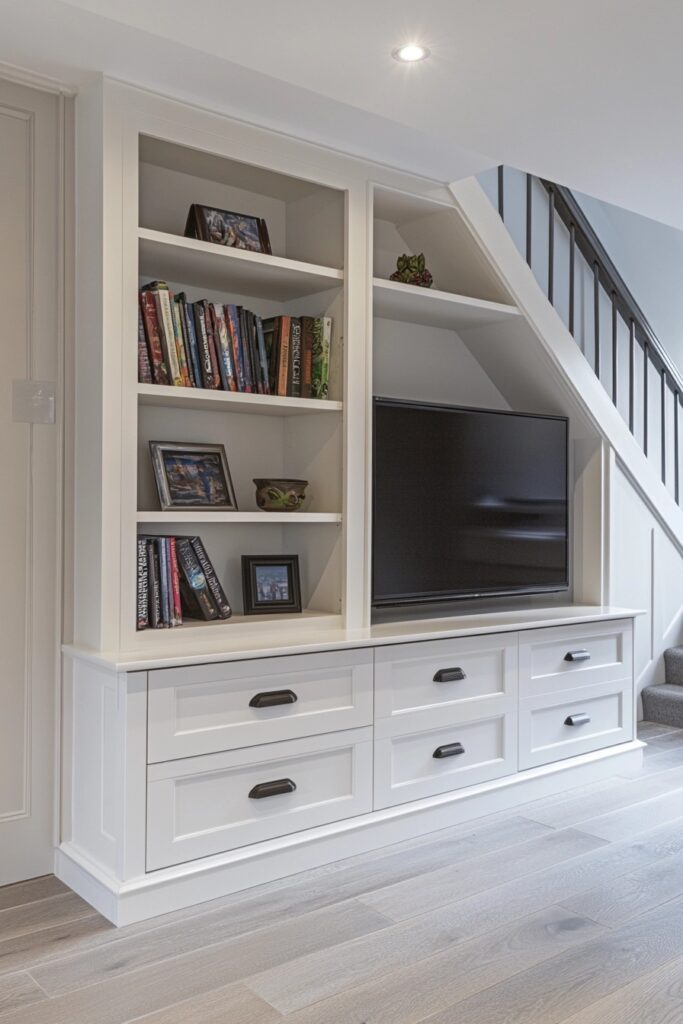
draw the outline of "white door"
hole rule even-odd
[[[0,80],[0,455],[0,526],[2,547],[0,593],[0,885],[52,871],[53,860],[53,828],[55,800],[55,724],[59,637],[59,576],[61,533],[58,503],[61,457],[58,418],[62,415],[57,393],[60,364],[60,148],[60,99],[56,95]]]

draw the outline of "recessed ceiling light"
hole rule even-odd
[[[397,48],[392,51],[392,56],[398,61],[407,63],[411,63],[421,61],[429,57],[430,53],[429,49],[418,44],[410,43]]]

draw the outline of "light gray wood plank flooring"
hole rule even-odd
[[[476,1024],[668,1024],[683,1020],[683,732],[644,722],[639,734],[649,745],[643,769],[486,818],[123,929],[115,929],[51,876],[0,889],[0,1024],[340,1024],[451,1024],[454,1019]]]

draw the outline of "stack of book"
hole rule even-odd
[[[226,619],[232,615],[231,609],[211,562],[199,537],[165,536],[139,536],[137,542],[137,629],[176,627],[182,625],[184,618],[202,619],[207,621],[219,618]]]
[[[140,291],[138,326],[138,372],[140,382],[282,396],[323,399],[328,397],[332,319],[328,317],[298,317],[286,315],[264,319],[241,306],[215,303],[204,300],[189,302],[184,292],[173,294],[164,282],[154,280]]]

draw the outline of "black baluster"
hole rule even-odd
[[[632,435],[634,431],[634,410],[635,388],[635,322],[631,318],[629,329],[629,427]]]
[[[575,225],[571,222],[569,230],[570,241],[569,256],[569,332],[574,336],[574,322],[575,290],[575,236],[576,230]]]
[[[498,168],[498,209],[500,217],[504,220],[504,168],[502,164]]]
[[[597,260],[594,264],[594,342],[595,348],[594,355],[595,371],[596,375],[600,380],[600,318],[599,314],[600,292],[600,269]]]
[[[618,397],[617,393],[618,385],[618,353],[617,342],[618,324],[617,315],[616,294],[613,290],[612,295],[612,395],[613,403],[617,406]]]
[[[531,268],[532,256],[532,203],[533,199],[532,186],[532,175],[527,173],[526,178],[526,259],[527,263]]]
[[[644,384],[643,413],[644,417],[643,436],[643,451],[646,456],[648,453],[648,391],[649,369],[649,346],[646,340],[643,345],[644,365]]]
[[[667,388],[666,377],[666,370],[662,366],[661,373],[661,472],[662,482],[666,485],[666,392]]]
[[[678,388],[674,392],[674,479],[675,501],[679,504],[679,410],[680,394]]]
[[[548,194],[549,198],[548,207],[548,299],[553,304],[554,282],[554,218],[555,214],[554,197],[554,192],[551,188]]]

